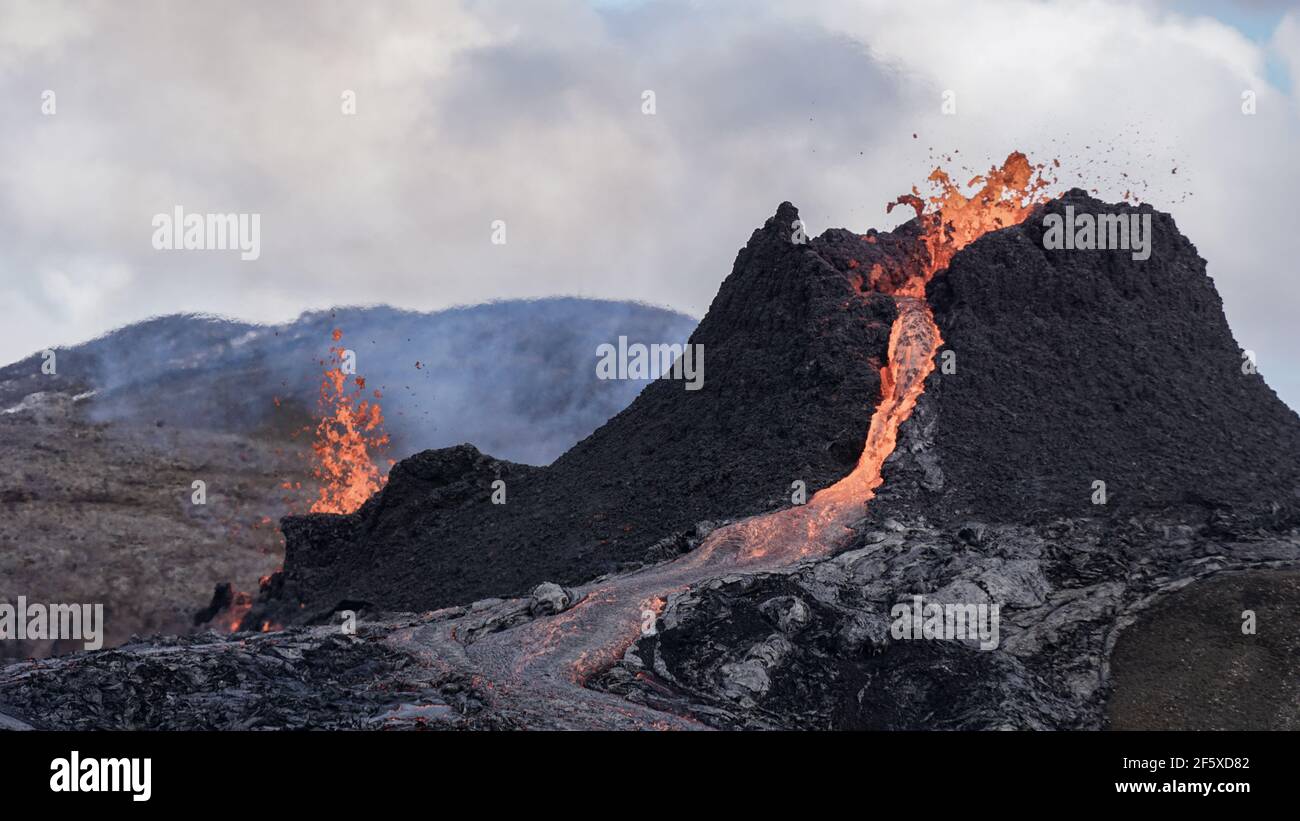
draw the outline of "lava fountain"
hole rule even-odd
[[[964,187],[976,189],[969,196],[940,168],[935,168],[927,179],[933,191],[925,196],[916,188],[887,205],[887,213],[899,205],[912,206],[921,225],[919,272],[899,291],[911,296],[923,297],[925,286],[935,273],[946,268],[954,255],[964,247],[987,233],[1022,222],[1035,207],[1048,199],[1048,190],[1056,180],[1046,177],[1046,165],[1033,165],[1022,152],[1012,152],[1001,167],[994,166],[986,174],[973,177]]]
[[[365,398],[365,379],[354,375],[349,380],[349,351],[337,344],[342,338],[342,330],[334,329],[332,338],[336,345],[330,348],[331,359],[327,362],[320,388],[321,419],[316,428],[312,449],[313,475],[320,485],[317,497],[309,509],[313,513],[352,513],[384,485],[386,478],[375,463],[371,453],[389,444],[388,436],[384,433],[380,391],[374,390],[371,398]]]
[[[364,396],[366,385],[364,378],[352,374],[351,353],[341,345],[342,331],[334,328],[331,335],[334,345],[330,349],[330,359],[321,361],[324,366],[319,396],[320,420],[317,424],[312,449],[312,474],[319,484],[317,496],[309,508],[310,513],[352,513],[384,485],[386,480],[371,454],[387,445],[389,440],[384,430],[380,390],[374,390],[370,399]],[[231,603],[215,619],[232,633],[244,628],[244,620],[253,607],[253,596],[247,592],[233,591]],[[301,489],[301,482],[286,481],[280,487],[291,491]],[[281,628],[268,620],[261,625],[262,632]],[[260,586],[264,588],[271,576],[260,579]]]

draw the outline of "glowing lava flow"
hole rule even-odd
[[[865,515],[865,505],[882,481],[881,472],[884,461],[894,452],[899,426],[909,417],[934,366],[934,354],[941,341],[926,301],[912,296],[894,296],[899,313],[892,326],[889,347],[889,363],[881,369],[882,399],[873,414],[862,453],[853,471],[839,481],[817,493],[804,505],[748,519],[714,532],[698,549],[681,560],[699,566],[724,564],[744,566],[756,560],[782,564],[828,553],[848,535],[850,526]]]

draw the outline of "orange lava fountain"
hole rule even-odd
[[[383,418],[380,403],[363,397],[366,381],[360,376],[348,377],[345,368],[347,353],[342,346],[330,348],[332,358],[324,373],[320,389],[320,405],[322,417],[316,428],[313,446],[313,475],[320,483],[318,496],[309,509],[313,513],[352,513],[382,487],[386,480],[372,457],[372,452],[388,444],[388,437],[383,431]],[[335,329],[331,335],[335,344],[342,339],[342,331]],[[380,392],[375,390],[372,399],[379,400]]]
[[[312,513],[352,513],[384,485],[386,479],[370,454],[387,445],[389,440],[384,430],[379,390],[372,391],[373,401],[364,397],[365,380],[359,376],[348,377],[347,350],[336,343],[330,350],[331,359],[326,364],[321,383],[319,403],[321,418],[315,429],[315,439],[312,445],[312,474],[319,483],[318,495],[309,508]],[[231,604],[213,619],[233,634],[240,629],[253,604],[253,595],[234,590]],[[265,620],[260,627],[261,632],[281,629],[281,625]],[[291,491],[301,488],[300,483],[285,481],[281,487]],[[336,328],[332,333],[332,341],[339,344],[343,332]],[[270,576],[260,579],[260,586],[264,587]]]
[[[1045,176],[1046,165],[1033,165],[1022,152],[1012,152],[1001,167],[994,167],[986,174],[973,177],[967,184],[967,188],[979,187],[969,196],[939,167],[927,177],[934,191],[924,198],[915,186],[911,193],[899,197],[887,206],[887,213],[899,204],[913,207],[922,226],[921,240],[926,252],[922,275],[912,278],[900,293],[922,298],[925,286],[934,274],[946,268],[956,252],[987,233],[1019,223],[1027,217],[1034,207],[1048,199],[1048,190],[1054,181]]]

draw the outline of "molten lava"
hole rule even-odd
[[[224,623],[230,633],[234,633],[238,631],[244,618],[251,609],[253,604],[253,597],[245,592],[235,592],[229,607],[221,616],[222,623]]]
[[[331,358],[323,375],[320,390],[321,419],[316,428],[313,446],[313,474],[320,484],[318,496],[309,510],[314,513],[352,513],[385,484],[386,479],[372,457],[372,452],[387,445],[388,437],[383,431],[383,416],[379,403],[363,397],[366,382],[359,376],[348,377],[346,365],[348,354],[342,346],[330,348]],[[334,343],[341,341],[342,331],[335,329],[332,335]],[[374,391],[373,398],[379,399],[379,391]]]
[[[979,187],[968,197],[944,170],[936,167],[928,177],[933,191],[925,198],[915,186],[910,194],[900,196],[887,206],[887,213],[900,204],[914,208],[922,229],[920,240],[926,252],[922,275],[913,278],[906,287],[907,295],[923,297],[925,285],[934,274],[946,268],[957,251],[987,233],[1019,223],[1027,217],[1034,207],[1048,199],[1048,189],[1054,181],[1046,176],[1044,164],[1032,165],[1022,152],[1012,152],[1001,167],[993,167],[987,174],[973,177],[967,184],[967,188]]]
[[[366,382],[359,376],[348,377],[348,353],[344,347],[330,347],[331,359],[326,364],[320,388],[320,420],[315,429],[315,440],[312,445],[312,473],[319,483],[318,495],[309,508],[311,513],[352,513],[383,486],[386,480],[372,458],[372,452],[388,444],[388,436],[384,433],[382,411],[378,402],[363,397]],[[215,618],[232,633],[239,631],[253,604],[253,595],[235,590],[231,605]],[[281,625],[264,620],[260,626],[261,633],[279,629]],[[301,489],[301,482],[286,482],[281,485],[286,490]],[[341,329],[332,331],[332,342],[339,343],[342,337]],[[270,582],[270,576],[263,576],[258,585],[263,588]],[[377,401],[380,393],[376,389],[372,398]]]

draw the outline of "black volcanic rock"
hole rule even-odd
[[[1171,506],[1246,507],[1295,506],[1300,485],[1300,421],[1257,374],[1243,373],[1243,354],[1227,325],[1220,298],[1193,244],[1179,233],[1172,217],[1151,208],[1101,203],[1077,189],[1044,206],[1023,223],[985,236],[956,255],[949,268],[932,279],[927,292],[944,342],[939,358],[952,351],[955,373],[933,372],[893,460],[887,464],[880,498],[871,506],[878,517],[912,511],[942,520],[973,516],[993,521],[1036,520],[1057,515],[1092,516]],[[1154,240],[1150,258],[1141,262],[1122,250],[1044,250],[1043,215],[1062,212],[1067,204],[1080,213],[1150,214]],[[1093,481],[1105,481],[1106,506],[1093,505]]]
[[[802,479],[810,495],[850,471],[880,394],[879,369],[884,362],[895,308],[887,296],[859,294],[857,279],[826,260],[835,249],[823,241],[793,244],[791,226],[798,212],[787,202],[750,239],[689,343],[704,346],[703,388],[687,391],[682,380],[662,379],[649,384],[630,406],[546,468],[533,469],[494,460],[469,447],[420,454],[396,465],[390,485],[351,516],[285,520],[286,567],[274,601],[263,603],[275,618],[292,619],[326,610],[341,600],[363,600],[387,609],[425,609],[526,590],[543,581],[573,583],[644,561],[651,545],[694,529],[701,521],[744,516],[790,504],[791,483]],[[492,504],[492,481],[505,481],[506,504]],[[260,608],[250,618],[265,618]]]
[[[1164,727],[1293,728],[1295,711],[1279,707],[1279,697],[1295,692],[1296,658],[1277,651],[1263,656],[1251,637],[1242,637],[1238,615],[1244,607],[1265,606],[1259,599],[1203,614],[1207,626],[1188,631],[1188,619],[1166,624],[1153,636],[1134,622],[1153,602],[1189,595],[1204,604],[1203,580],[1254,571],[1254,586],[1271,591],[1273,612],[1295,612],[1294,572],[1280,574],[1281,587],[1267,575],[1300,562],[1297,520],[1274,521],[1267,515],[1231,517],[1229,533],[1204,522],[1176,522],[1163,514],[1055,520],[1049,523],[988,525],[979,550],[961,541],[956,530],[923,526],[861,533],[844,552],[764,574],[732,574],[670,596],[653,634],[643,636],[593,685],[676,715],[700,715],[713,726],[736,729],[852,729],[891,730],[1098,729],[1106,725],[1110,684],[1108,659],[1116,636],[1140,649],[1125,653],[1126,675],[1142,678],[1139,690],[1126,692],[1122,712],[1130,715],[1144,705],[1195,702],[1201,710],[1191,718],[1163,715]],[[912,640],[894,635],[894,605],[913,602],[916,595],[929,602],[998,605],[1000,612],[995,646],[983,649],[961,640]],[[1269,638],[1269,646],[1295,646],[1297,634],[1284,617]],[[1203,679],[1232,680],[1233,699]],[[1143,648],[1164,655],[1152,666],[1135,657]]]

